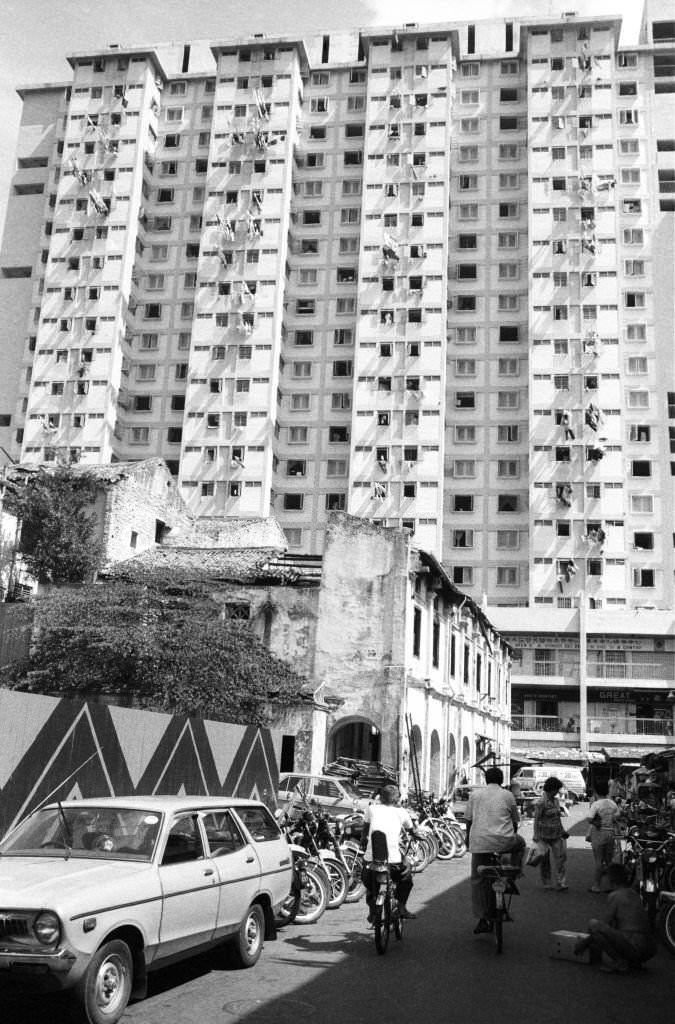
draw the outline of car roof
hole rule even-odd
[[[192,796],[152,795],[148,796],[127,796],[75,799],[61,802],[61,806],[72,808],[101,807],[148,810],[160,812],[165,812],[187,810],[195,808],[213,808],[225,806],[240,807],[253,805],[258,806],[263,806],[259,800],[231,797],[227,796],[213,797],[196,795]],[[57,805],[52,801],[48,806],[53,807]]]
[[[326,775],[310,773],[295,772],[280,773],[279,779],[282,781],[290,777],[302,779],[313,779],[342,782],[352,782],[352,779],[347,776]]]

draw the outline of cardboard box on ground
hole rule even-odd
[[[578,963],[590,964],[590,951],[587,949],[578,954],[574,954],[574,948],[577,942],[582,939],[588,938],[587,933],[577,932],[565,930],[560,930],[549,933],[549,955],[554,958],[574,961]]]

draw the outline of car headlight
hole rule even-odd
[[[41,944],[49,946],[54,946],[58,944],[61,936],[61,924],[57,915],[50,911],[42,911],[35,920],[33,926],[34,933]]]

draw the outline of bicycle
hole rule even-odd
[[[379,955],[386,954],[391,931],[399,942],[403,936],[403,922],[396,893],[396,883],[392,877],[391,868],[387,858],[386,836],[377,830],[372,836],[373,860],[370,867],[376,886],[376,895],[372,910],[375,946]],[[402,846],[402,856],[405,860],[405,851]]]
[[[520,894],[514,879],[520,876],[521,868],[502,863],[501,854],[494,854],[492,863],[478,867],[478,873],[489,886],[488,920],[492,923],[496,946],[496,951],[499,955],[503,950],[503,922],[512,920],[509,912],[512,897]]]

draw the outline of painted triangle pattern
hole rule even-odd
[[[4,753],[0,791],[0,837],[40,804],[56,799],[163,794],[222,795],[261,799],[274,809],[278,786],[277,739],[271,731],[260,727],[208,722],[196,718],[109,707],[105,705],[0,690],[0,748]],[[26,738],[20,743],[13,742],[18,732]]]

